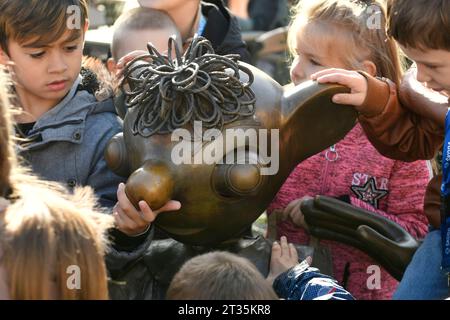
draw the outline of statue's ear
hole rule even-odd
[[[122,119],[124,119],[127,112],[127,108],[125,102],[125,94],[122,89],[118,89],[114,97],[114,106],[118,116]]]

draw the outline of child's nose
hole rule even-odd
[[[417,64],[417,79],[418,81],[423,83],[428,82],[432,79],[431,78],[428,74],[425,67],[420,64]]]
[[[49,65],[49,73],[60,73],[66,71],[68,67],[67,68],[67,64],[62,54],[54,53],[56,54],[51,55],[51,57]]]
[[[301,65],[299,62],[294,62],[291,67],[290,73],[291,79],[291,81],[296,85],[300,83],[305,77],[305,74]]]

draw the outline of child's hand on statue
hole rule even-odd
[[[172,200],[168,201],[163,207],[157,210],[153,211],[145,201],[140,201],[139,204],[140,210],[137,210],[129,200],[125,192],[125,184],[121,183],[118,188],[117,195],[118,201],[113,210],[113,215],[115,219],[116,228],[129,236],[137,236],[147,231],[151,224],[156,218],[158,214],[168,211],[175,211],[181,208],[180,202]]]
[[[290,220],[296,227],[300,227],[306,229],[307,231],[308,227],[306,223],[304,216],[301,210],[301,205],[304,200],[312,199],[313,198],[309,196],[305,196],[301,198],[291,201],[286,207],[280,214],[278,217],[279,220]]]
[[[269,281],[271,285],[275,279],[282,273],[287,271],[291,268],[299,264],[297,251],[295,247],[292,243],[288,243],[286,237],[282,236],[279,243],[275,241],[272,246],[271,259],[270,264],[270,268],[269,273],[267,277],[267,281]],[[310,265],[312,261],[311,257],[307,257],[306,262]]]

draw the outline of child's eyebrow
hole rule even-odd
[[[442,65],[442,62],[438,61],[424,61],[416,60],[416,63],[418,63],[429,66],[438,67]]]
[[[308,50],[303,48],[303,50],[298,50],[302,53],[307,56],[311,58],[319,59],[319,60],[323,58],[321,55],[315,54]]]
[[[22,47],[27,48],[47,48],[51,47],[46,39],[45,39],[40,38],[35,41],[31,42],[32,43],[23,44]],[[72,32],[71,33],[62,43],[65,44],[76,40],[80,38],[81,36],[81,32],[77,30]]]
[[[37,41],[27,44],[23,44],[22,47],[25,48],[44,48],[51,47],[47,44],[43,42],[45,41],[38,40]]]
[[[81,36],[81,32],[79,31],[75,31],[71,33],[69,37],[65,40],[62,42],[65,43],[72,42],[79,39]]]

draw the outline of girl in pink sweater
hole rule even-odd
[[[310,239],[300,206],[304,199],[317,195],[325,195],[339,198],[354,205],[377,213],[399,224],[417,238],[423,238],[427,232],[427,221],[422,207],[426,186],[430,178],[430,171],[425,161],[407,163],[386,158],[379,154],[368,140],[358,123],[344,139],[320,153],[302,162],[291,174],[268,209],[268,215],[275,213],[283,218],[277,225],[278,236],[286,236],[291,243],[308,244]],[[288,41],[291,51],[295,57],[291,69],[291,79],[295,85],[309,79],[311,74],[326,68],[337,68],[361,70],[371,75],[386,77],[399,84],[401,71],[398,53],[393,41],[387,37],[385,30],[385,16],[384,9],[374,1],[361,1],[339,0],[320,0],[312,2],[307,0],[307,6],[297,5],[296,13],[289,30]],[[369,277],[374,274],[370,266],[377,265],[376,261],[357,249],[336,242],[321,240],[321,244],[329,247],[332,255],[334,277],[350,292],[358,299],[390,299],[398,283],[381,267],[380,286],[369,286]]]

